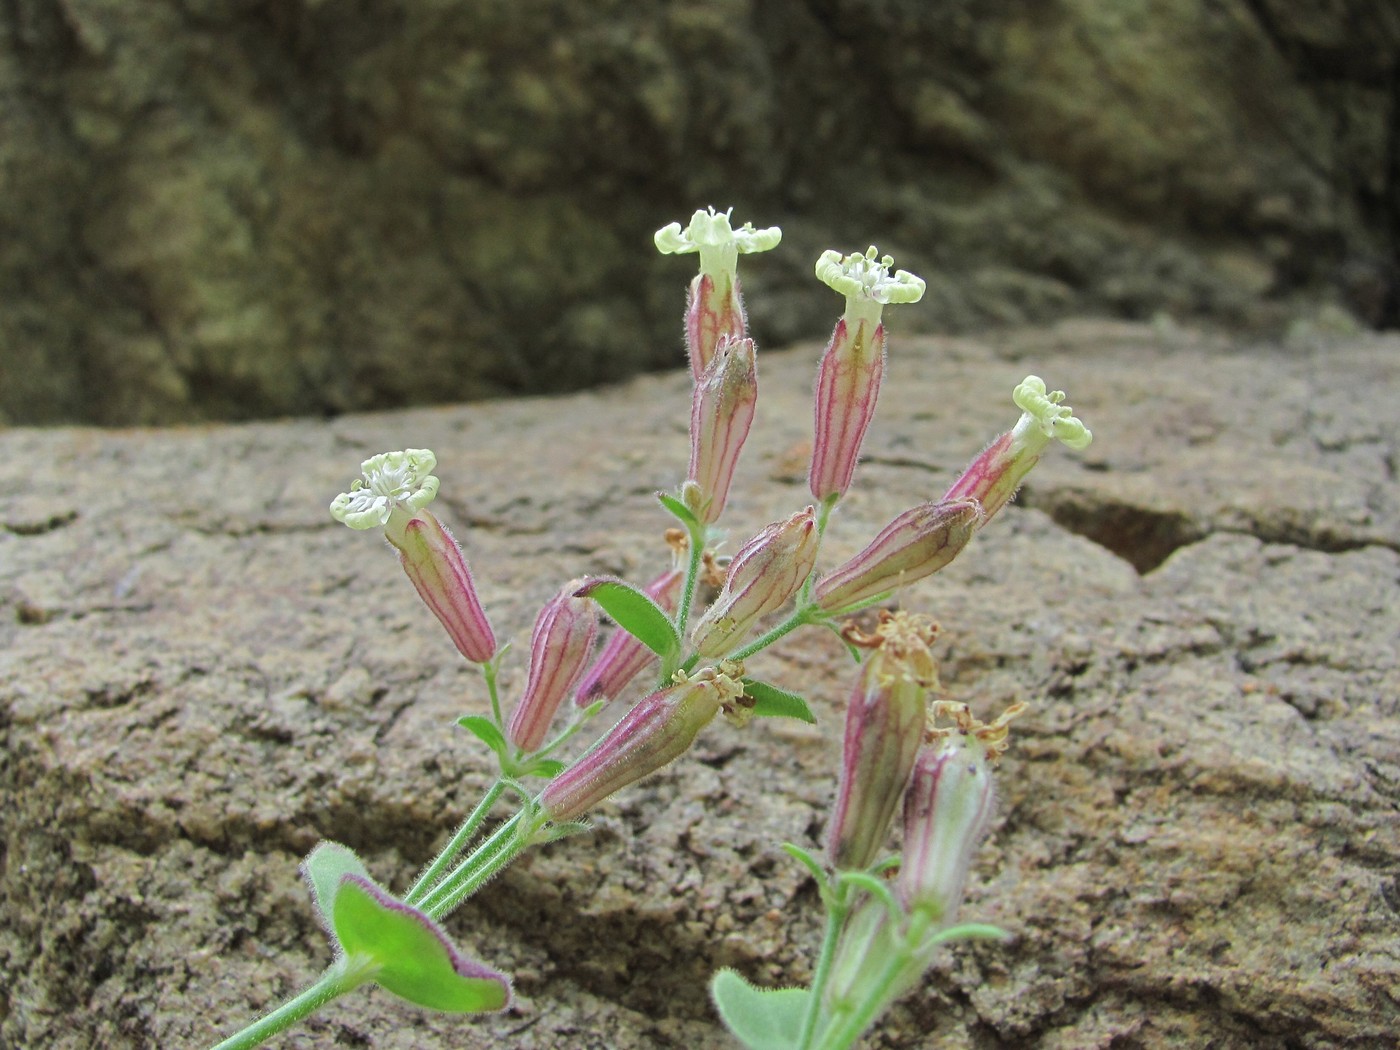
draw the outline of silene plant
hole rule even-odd
[[[849,618],[948,565],[1009,499],[1053,440],[1083,450],[1091,433],[1038,377],[1028,376],[1012,393],[1021,418],[982,452],[940,498],[910,507],[844,565],[821,566],[821,543],[828,521],[852,485],[863,440],[876,408],[886,361],[885,306],[920,300],[925,282],[877,254],[824,252],[815,275],[846,299],[816,376],[809,505],[758,530],[726,558],[719,523],[757,402],[758,371],[737,275],[738,256],[777,247],[780,229],[733,228],[729,213],[708,208],[655,234],[659,251],[700,257],[686,302],[685,336],[693,382],[688,473],[682,485],[657,497],[675,523],[666,533],[671,558],[642,586],[609,577],[570,580],[544,605],[533,624],[524,690],[512,703],[503,703],[496,681],[505,652],[480,602],[462,548],[429,508],[439,488],[433,451],[410,449],[379,454],[361,464],[363,477],[330,504],[332,516],[355,530],[381,530],[415,589],[466,660],[480,668],[491,708],[458,721],[493,753],[500,775],[412,886],[396,892],[374,881],[353,851],[331,841],[317,845],[301,869],[330,942],[332,962],[318,980],[289,1001],[218,1044],[219,1050],[256,1047],[341,996],[371,983],[426,1009],[471,1014],[502,1010],[511,1003],[511,978],[457,950],[441,923],[527,849],[588,830],[587,815],[601,801],[682,756],[717,716],[743,727],[755,716],[814,720],[801,696],[745,674],[745,661],[802,627],[834,629],[854,657],[836,793],[821,857],[790,844],[784,847],[816,880],[827,918],[809,986],[762,990],[726,969],[710,985],[717,1011],[738,1044],[753,1050],[838,1050],[852,1046],[895,1000],[915,986],[940,949],[952,940],[1002,937],[995,927],[957,921],[969,865],[994,813],[994,769],[1020,704],[984,724],[965,705],[939,700],[932,619],[908,612],[882,612],[866,630]],[[645,695],[573,759],[561,758],[567,740],[594,727],[600,712],[623,693]],[[885,853],[897,814],[903,822],[899,856]],[[600,613],[617,625],[599,647]]]

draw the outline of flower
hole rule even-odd
[[[362,463],[363,479],[356,479],[349,492],[338,495],[329,507],[332,517],[357,531],[383,526],[386,538],[398,553],[401,567],[462,654],[473,662],[483,663],[491,659],[496,649],[494,634],[477,597],[471,573],[458,543],[427,507],[439,490],[439,479],[431,474],[437,462],[434,453],[425,449],[411,449],[377,455]]]
[[[688,292],[685,329],[688,354],[694,378],[699,382],[705,374],[723,337],[727,336],[733,341],[742,341],[747,335],[746,319],[737,271],[737,255],[766,251],[776,246],[782,238],[778,227],[757,230],[749,222],[736,231],[731,225],[732,208],[721,213],[711,207],[707,210],[697,210],[683,231],[679,223],[672,223],[657,232],[654,239],[658,250],[665,254],[699,253],[699,273],[692,281]]]
[[[772,249],[781,241],[781,229],[775,226],[760,230],[747,222],[736,231],[731,224],[732,208],[719,213],[712,207],[695,212],[684,230],[676,221],[657,231],[654,237],[656,247],[663,254],[699,253],[701,274],[733,277],[736,271],[738,254],[758,253]]]
[[[916,302],[923,296],[925,281],[906,271],[888,272],[894,261],[889,255],[876,261],[876,248],[872,245],[866,253],[843,257],[833,250],[824,251],[816,265],[816,275],[846,297],[846,312],[838,322],[819,366],[814,405],[814,440],[808,487],[817,501],[834,500],[843,496],[850,486],[863,441],[875,411],[884,370],[885,354],[885,330],[880,318],[885,304]]]
[[[353,529],[364,530],[388,525],[395,512],[401,512],[405,521],[409,515],[427,506],[437,495],[440,480],[431,473],[436,465],[436,457],[430,449],[408,449],[374,456],[362,463],[363,478],[354,481],[349,492],[338,495],[332,502],[329,509],[332,517]]]
[[[1012,498],[1026,476],[1052,441],[1058,440],[1073,450],[1084,450],[1092,442],[1092,433],[1063,403],[1064,391],[1047,392],[1045,383],[1036,375],[1026,377],[1013,391],[1013,402],[1024,411],[1014,428],[998,438],[980,454],[947,492],[943,499],[976,499],[984,510],[983,524]]]

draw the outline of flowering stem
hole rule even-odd
[[[675,621],[678,636],[684,639],[698,581],[699,573],[703,558],[704,546],[704,525],[686,523],[689,537],[687,567],[681,595],[677,607]],[[671,668],[663,668],[662,681],[669,680]]]
[[[475,849],[473,853],[420,900],[416,906],[431,918],[439,919],[452,911],[496,874],[507,866],[530,845],[533,834],[544,821],[540,818],[526,822],[527,809],[520,812],[503,824]]]
[[[495,724],[499,727],[504,726],[497,684],[498,666],[498,660],[505,650],[503,648],[491,659],[480,665],[489,695]]]
[[[358,985],[363,979],[347,973],[343,962],[338,961],[315,982],[293,998],[218,1044],[213,1050],[249,1050],[262,1044],[346,992]]]
[[[816,1050],[847,1050],[878,1017],[898,994],[901,981],[918,955],[930,923],[928,912],[916,911],[910,918],[909,924],[895,951],[888,956],[877,983],[856,1009],[847,1012],[838,1006],[836,1024],[825,1033]]]
[[[827,920],[825,932],[811,986],[800,1039],[797,1044],[798,1050],[808,1050],[815,1035],[826,986],[842,926],[850,909],[847,899],[848,886],[840,883],[827,898]]]
[[[495,801],[504,793],[506,784],[499,777],[491,786],[481,801],[459,828],[447,845],[431,863],[404,897],[404,902],[411,905],[415,904],[424,897],[439,880],[445,870],[476,834]]]

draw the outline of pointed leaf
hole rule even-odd
[[[472,733],[494,752],[499,755],[504,755],[509,746],[503,734],[493,721],[483,716],[469,715],[457,719],[458,724]]]
[[[925,948],[940,944],[961,940],[993,940],[1005,943],[1014,939],[1008,931],[994,925],[977,923],[965,923],[946,928],[933,935],[924,945]]]
[[[524,775],[540,777],[546,779],[552,779],[566,768],[566,763],[555,759],[540,759],[533,763],[528,769],[524,770]]]
[[[447,1012],[473,1013],[500,1010],[511,1000],[509,978],[460,954],[439,926],[422,912],[395,899],[366,877],[351,874],[343,876],[334,899],[333,915],[336,937],[348,957],[371,960],[375,968],[372,979],[386,990],[418,1005]]]
[[[579,597],[592,598],[621,627],[663,658],[672,655],[680,649],[681,640],[669,616],[646,594],[619,580],[604,578],[590,581],[574,594]]]
[[[368,876],[368,872],[357,856],[345,846],[329,841],[323,841],[318,844],[302,863],[301,872],[310,890],[313,902],[321,916],[323,926],[333,934],[332,910],[335,896],[343,876],[348,875]]]
[[[806,988],[764,989],[752,985],[732,969],[721,969],[711,981],[711,995],[728,1030],[749,1050],[797,1050],[810,995]]]
[[[685,526],[688,532],[693,535],[701,528],[700,523],[691,510],[679,499],[665,492],[658,492],[657,497],[664,507]]]
[[[825,871],[820,861],[809,851],[793,843],[783,843],[781,847],[784,851],[804,865],[820,886],[825,886],[827,880]]]
[[[811,724],[816,724],[816,719],[806,702],[801,696],[761,681],[745,678],[743,682],[745,695],[756,701],[751,713],[758,717],[788,717]]]

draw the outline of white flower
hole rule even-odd
[[[826,250],[819,258],[815,266],[816,277],[847,298],[846,318],[849,325],[857,321],[869,321],[878,325],[883,305],[918,302],[927,288],[924,280],[905,270],[889,273],[894,261],[889,255],[878,258],[877,248],[871,245],[865,253],[853,253],[844,257],[836,250]]]
[[[1066,394],[1062,391],[1047,392],[1046,384],[1039,377],[1032,375],[1027,377],[1013,390],[1013,402],[1025,412],[1014,431],[1022,436],[1034,426],[1045,439],[1057,439],[1075,451],[1086,449],[1092,441],[1092,433],[1072,412],[1070,406],[1062,404]]]
[[[700,252],[700,272],[712,275],[723,272],[732,277],[737,268],[737,255],[768,251],[781,241],[781,229],[775,226],[760,230],[748,222],[736,231],[731,225],[732,208],[718,213],[712,206],[695,212],[685,230],[676,221],[657,231],[654,238],[657,249],[664,254],[681,254]]]
[[[348,493],[340,493],[329,507],[332,517],[353,529],[365,530],[386,525],[396,508],[411,514],[426,506],[436,497],[440,481],[430,473],[436,466],[436,457],[432,451],[424,449],[408,449],[376,455],[362,463],[363,478],[355,481]]]

